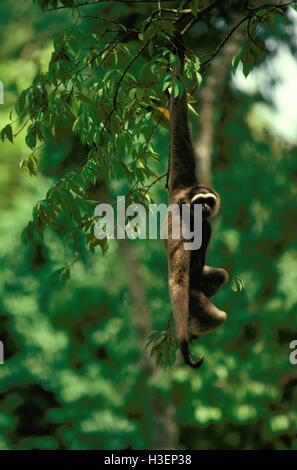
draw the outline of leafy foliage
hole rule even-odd
[[[152,111],[164,101],[164,92],[172,85],[172,73],[164,73],[170,63],[174,67],[175,58],[166,47],[156,47],[158,54],[143,64],[136,77],[129,69],[137,56],[133,51],[133,47],[122,43],[126,34],[123,27],[123,33],[117,34],[108,42],[104,42],[100,35],[94,33],[89,37],[64,35],[55,41],[48,72],[38,75],[31,86],[22,92],[15,106],[16,112],[21,120],[32,123],[27,127],[26,143],[33,153],[21,163],[21,168],[36,176],[38,167],[37,145],[56,136],[60,129],[71,126],[73,134],[78,136],[81,142],[88,150],[87,157],[75,168],[63,175],[48,192],[45,199],[39,202],[33,212],[33,219],[28,225],[22,240],[39,243],[46,226],[50,226],[58,230],[59,224],[59,214],[67,214],[65,230],[68,236],[72,237],[74,231],[83,230],[91,251],[102,242],[95,240],[93,234],[95,222],[93,215],[93,205],[89,205],[85,200],[91,185],[96,186],[100,173],[108,180],[125,178],[130,186],[143,185],[147,177],[157,177],[151,168],[151,162],[158,162],[159,156],[151,142],[157,126],[152,123]],[[159,23],[140,34],[144,43],[139,51],[144,51],[153,39],[170,39],[167,32],[163,33],[163,26]],[[132,202],[145,202],[150,200],[149,191],[142,194],[140,189],[130,193],[128,200]],[[11,125],[7,125],[2,131],[2,140],[6,137],[12,141],[12,132]],[[183,88],[180,82],[176,81],[172,93],[176,96],[183,93]]]
[[[171,328],[171,324],[172,316],[170,316],[165,329],[160,332],[156,330],[152,331],[149,336],[144,346],[144,350],[150,346],[150,350],[149,357],[156,356],[156,365],[162,365],[165,370],[168,366],[172,366],[176,360],[176,352],[178,348],[178,342],[176,337],[172,333]]]

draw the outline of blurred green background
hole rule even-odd
[[[0,339],[4,344],[5,364],[0,366],[0,449],[135,449],[156,448],[199,449],[297,449],[297,366],[289,363],[289,343],[297,337],[297,236],[296,211],[297,205],[296,110],[296,28],[294,24],[279,24],[273,40],[279,52],[272,53],[246,81],[239,69],[237,76],[228,73],[213,107],[215,125],[212,174],[214,185],[221,195],[223,210],[215,224],[214,235],[209,252],[211,263],[225,267],[244,282],[245,290],[234,293],[230,284],[217,295],[216,303],[230,314],[223,328],[201,339],[193,349],[205,355],[205,363],[199,372],[186,368],[179,357],[174,366],[164,371],[149,360],[142,346],[151,329],[162,329],[171,311],[167,285],[167,259],[163,241],[140,240],[118,244],[115,240],[104,258],[98,250],[93,256],[85,253],[73,267],[70,281],[64,285],[50,279],[52,272],[69,261],[73,253],[60,235],[48,229],[46,246],[33,247],[21,245],[20,235],[31,216],[32,208],[44,195],[55,178],[55,171],[72,148],[66,137],[57,143],[48,143],[43,153],[40,176],[36,178],[20,171],[19,163],[29,153],[22,135],[12,144],[1,144],[0,198],[1,216],[0,242]],[[0,77],[5,87],[5,104],[0,106],[1,128],[5,125],[19,93],[31,83],[38,71],[46,69],[52,50],[52,39],[72,23],[70,12],[44,13],[30,1],[18,2],[9,0],[0,4],[0,23],[1,53]],[[155,145],[164,157],[157,172],[166,172],[168,149],[168,131],[161,129],[155,139]],[[155,200],[166,203],[164,184],[154,186]],[[122,15],[122,5],[115,7],[111,14],[106,6],[103,14]],[[128,22],[139,12],[132,5],[126,12]]]

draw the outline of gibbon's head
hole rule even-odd
[[[195,204],[202,204],[202,215],[203,219],[207,219],[213,217],[218,213],[220,206],[220,199],[219,195],[215,191],[208,187],[201,185],[197,185],[190,190],[189,195],[189,202],[192,206]]]
[[[212,217],[216,215],[220,208],[220,199],[219,194],[210,188],[206,186],[197,184],[197,185],[189,187],[180,188],[176,190],[171,199],[171,203],[175,203],[181,206],[183,204],[190,204],[192,209],[194,206],[194,204],[202,204],[202,215],[203,219],[207,219]]]

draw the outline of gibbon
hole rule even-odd
[[[195,176],[195,160],[189,124],[187,99],[184,75],[184,48],[181,36],[175,36],[173,52],[179,59],[180,68],[176,67],[174,74],[184,85],[183,97],[174,98],[172,92],[170,98],[170,153],[169,176],[169,204],[176,204],[180,207],[184,204],[190,205],[190,221],[193,216],[193,205],[202,204],[202,246],[196,250],[184,250],[185,238],[174,239],[172,235],[173,217],[168,213],[168,233],[167,248],[169,272],[169,289],[176,332],[181,350],[185,363],[194,368],[199,368],[204,360],[202,355],[196,360],[192,360],[189,348],[189,340],[198,339],[200,335],[209,333],[222,325],[226,319],[226,312],[219,310],[209,299],[229,280],[226,270],[205,266],[206,251],[211,237],[211,227],[209,219],[218,213],[220,206],[220,197],[214,190],[198,183]]]

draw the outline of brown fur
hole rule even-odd
[[[196,203],[210,202],[203,218],[202,231],[202,245],[200,249],[195,251],[185,250],[183,238],[176,240],[172,238],[173,215],[169,212],[168,219],[168,238],[167,245],[169,272],[169,288],[176,331],[180,346],[185,362],[193,368],[199,368],[204,360],[202,356],[195,361],[191,361],[189,347],[189,332],[193,338],[213,331],[224,323],[226,319],[226,313],[220,310],[209,300],[229,278],[226,270],[213,268],[205,265],[206,250],[211,236],[211,226],[207,220],[218,212],[220,205],[219,195],[212,189],[197,183],[195,176],[195,161],[189,125],[186,91],[185,89],[182,98],[170,98],[170,164],[169,187],[169,204],[190,204],[193,198]],[[180,73],[175,69],[175,76],[184,84],[184,50],[181,37],[177,37],[175,52],[178,56],[180,61]]]

